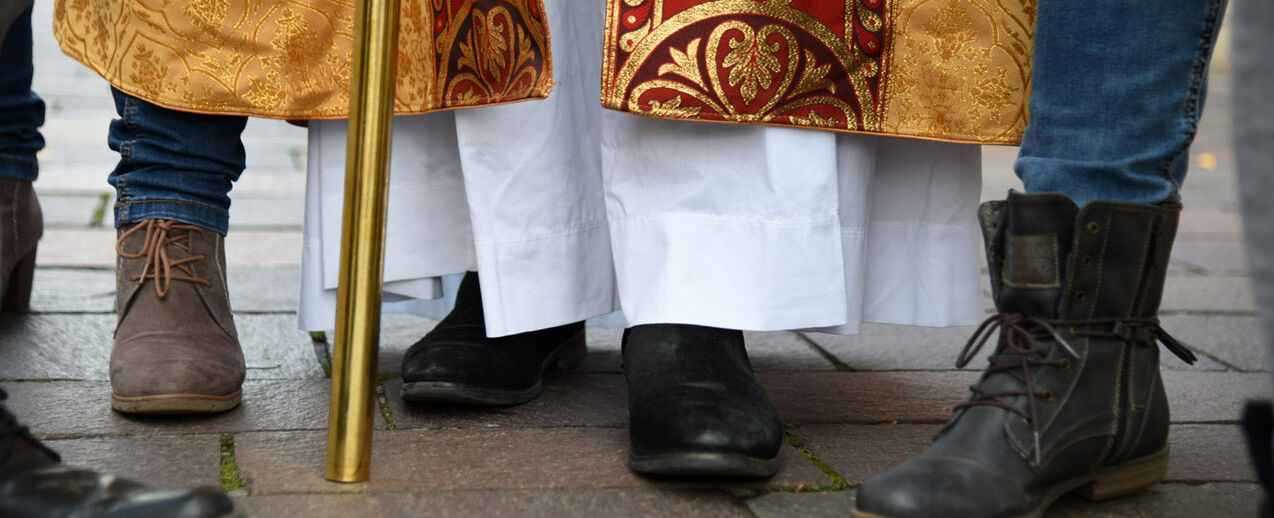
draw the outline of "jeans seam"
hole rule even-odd
[[[1219,17],[1224,0],[1212,0],[1209,5],[1199,47],[1199,51],[1195,59],[1194,67],[1189,86],[1189,94],[1186,100],[1186,129],[1184,142],[1164,161],[1161,172],[1174,188],[1171,197],[1178,196],[1182,185],[1172,175],[1172,165],[1188,152],[1196,134],[1200,118],[1201,89],[1207,72],[1210,55],[1216,43]]]
[[[213,212],[222,216],[228,217],[228,213],[217,208],[203,204],[181,200],[173,200],[164,199],[160,200],[131,200],[115,204],[115,209],[120,209],[125,208],[130,205],[153,203],[167,203],[195,207]]]

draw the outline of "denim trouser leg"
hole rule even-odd
[[[1114,2],[1087,0],[1043,0],[1039,2],[1032,76],[1031,117],[1015,168],[1028,192],[1060,192],[1081,205],[1094,200],[1152,203],[1178,199],[1178,191],[1186,175],[1189,146],[1194,137],[1204,101],[1208,64],[1225,7],[1226,0],[1149,0]]]
[[[13,23],[0,47],[0,178],[34,181],[38,172],[36,153],[44,147],[44,140],[37,129],[44,123],[45,106],[42,100],[31,91],[33,74],[32,48],[31,9],[29,5],[25,12]]]
[[[117,227],[153,218],[176,220],[225,234],[228,228],[229,192],[245,167],[245,152],[240,137],[246,125],[246,117],[197,114],[162,108],[112,88],[119,119],[112,120],[109,138],[110,148],[120,153],[120,161],[108,179],[117,192],[115,219]]]

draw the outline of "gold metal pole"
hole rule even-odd
[[[369,479],[374,402],[374,385],[378,350],[390,150],[392,131],[399,7],[399,0],[362,0],[356,12],[341,262],[329,421],[326,478],[338,482],[361,482]]]

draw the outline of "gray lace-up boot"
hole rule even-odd
[[[988,369],[930,447],[920,454],[867,481],[858,492],[855,517],[1037,517],[1063,494],[1074,492],[1098,500],[1126,495],[1160,482],[1168,467],[1169,409],[1159,371],[1158,341],[1189,363],[1195,357],[1159,328],[1157,314],[1181,206],[1096,202],[1079,209],[1068,199],[1059,195],[1010,193],[1008,201],[983,204],[980,216],[986,239],[993,293],[999,314],[990,318],[971,339],[956,364],[966,365],[998,329],[1000,335]]]
[[[0,179],[0,312],[24,311],[28,308],[35,265],[37,244],[43,232],[42,212],[31,182],[9,179]]]

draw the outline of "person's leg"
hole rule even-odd
[[[612,312],[616,304],[601,176],[599,87],[603,5],[597,2],[576,4],[570,0],[546,1],[548,24],[552,27],[557,87],[548,100],[456,112],[455,125],[478,270],[467,272],[458,290],[454,310],[405,354],[402,366],[404,400],[417,403],[440,402],[507,405],[526,402],[541,393],[544,371],[556,364],[580,361],[585,353],[584,319]]]
[[[1121,496],[1158,483],[1167,471],[1168,406],[1159,371],[1159,341],[1187,363],[1195,357],[1160,328],[1157,314],[1180,210],[1178,191],[1202,106],[1208,64],[1224,7],[1224,0],[1108,3],[1048,0],[1038,6],[1030,121],[1016,168],[1029,194],[1011,193],[1007,201],[984,204],[979,216],[985,232],[993,294],[999,314],[989,318],[959,358],[958,367],[967,364],[997,329],[1001,335],[984,376],[926,452],[865,482],[855,504],[857,516],[1011,516],[1040,514],[1059,497],[1074,490],[1093,500]]]
[[[11,1],[0,7],[0,228],[5,229],[0,235],[0,311],[22,311],[28,306],[35,263],[36,247],[43,230],[41,211],[32,184],[38,173],[36,154],[45,145],[38,129],[44,122],[45,103],[31,91],[33,73],[32,54],[31,2]]]
[[[202,413],[228,410],[238,404],[245,368],[231,313],[225,281],[224,235],[228,228],[229,190],[244,168],[244,150],[239,137],[247,122],[245,117],[203,115],[169,110],[113,89],[119,117],[111,123],[109,144],[121,157],[109,180],[117,192],[115,215],[118,230],[117,309],[120,317],[111,358],[112,408],[128,413]]]
[[[1274,366],[1274,309],[1274,264],[1274,204],[1270,204],[1269,193],[1274,192],[1274,99],[1269,86],[1274,83],[1274,57],[1269,54],[1274,47],[1274,2],[1247,1],[1235,4],[1232,15],[1234,40],[1233,52],[1234,129],[1238,179],[1249,260],[1252,272],[1254,293],[1259,307],[1265,309],[1260,314],[1266,353],[1267,368]],[[1245,411],[1244,426],[1255,469],[1267,491],[1262,516],[1274,516],[1274,410],[1266,397],[1264,401],[1250,403]]]

